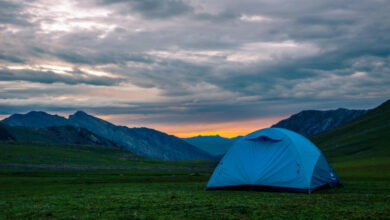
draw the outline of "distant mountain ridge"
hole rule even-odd
[[[120,145],[123,146],[135,154],[151,158],[169,160],[179,160],[202,159],[212,159],[212,156],[201,150],[176,137],[153,129],[145,128],[129,128],[125,126],[118,126],[98,118],[89,115],[81,111],[79,111],[74,114],[69,116],[69,120],[73,124],[77,126],[83,127],[95,133],[103,136],[109,138]]]
[[[212,136],[202,136],[201,135],[197,136],[188,138],[183,138],[185,141],[197,147],[202,150],[207,152],[210,154],[217,156],[225,154],[241,136],[236,137],[232,138],[225,138],[218,135]]]
[[[118,145],[111,141],[107,139],[93,133],[83,128],[75,127],[70,125],[60,126],[53,126],[45,128],[39,128],[17,127],[10,126],[0,122],[0,141],[11,142],[39,143],[50,144],[77,145],[90,145],[97,146],[114,147],[118,148]]]
[[[2,120],[2,122],[10,126],[16,126],[34,128],[43,128],[53,126],[55,126],[70,125],[67,119],[64,117],[56,115],[51,115],[41,111],[32,111],[26,114],[14,114],[6,119]]]
[[[41,129],[53,126],[63,126],[68,125],[83,128],[95,134],[105,138],[111,141],[117,145],[125,148],[138,155],[156,159],[171,160],[183,160],[206,159],[215,159],[211,155],[174,136],[148,128],[129,128],[125,126],[118,126],[90,115],[82,111],[78,111],[67,118],[55,115],[51,115],[44,112],[33,112],[35,111],[24,114],[15,114],[3,120],[3,123],[14,126],[20,126],[32,128],[37,128]]]
[[[351,110],[342,108],[338,108],[340,109],[323,111],[317,110],[305,110],[293,115],[288,118],[280,121],[270,127],[285,128],[294,131],[308,137],[327,130],[334,128],[350,121],[366,113],[368,110]]]

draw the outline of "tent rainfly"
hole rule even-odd
[[[266,128],[254,132],[240,139],[225,155],[221,160],[215,169],[207,185],[207,190],[220,189],[245,190],[276,191],[295,192],[301,192],[310,193],[321,188],[334,187],[342,183],[324,156],[318,148],[306,138],[290,130],[279,128]]]

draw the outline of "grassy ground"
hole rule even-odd
[[[390,158],[390,101],[387,102],[350,122],[331,130],[323,132],[311,137],[311,139],[316,145],[320,147],[326,156],[335,162],[352,161],[366,161],[372,159],[381,161]]]
[[[90,169],[91,167],[107,169],[115,169],[139,167],[153,168],[160,167],[171,168],[175,167],[180,168],[205,168],[210,169],[216,165],[216,161],[163,161],[143,158],[135,155],[128,151],[116,148],[111,148],[95,146],[80,146],[58,145],[23,144],[0,144],[0,169],[5,167],[5,163],[7,168],[11,166],[29,168],[38,165],[48,168],[58,168],[59,165],[69,169]]]
[[[332,164],[344,183],[345,187],[320,191],[310,194],[253,192],[249,191],[205,191],[204,189],[212,170],[86,170],[49,170],[45,169],[35,170],[0,170],[0,219],[102,219],[239,219],[262,218],[313,219],[357,218],[364,219],[382,219],[390,217],[390,160],[373,161],[366,158],[366,160],[347,162],[336,162]],[[196,163],[205,163],[199,161],[192,164],[185,163],[180,166],[192,166]],[[170,162],[159,162],[164,166]]]
[[[311,194],[277,193],[234,191],[203,191],[209,175],[188,175],[180,173],[174,175],[143,171],[139,173],[127,172],[69,172],[63,173],[59,171],[53,172],[38,171],[22,172],[12,172],[7,171],[1,172],[0,183],[0,219],[31,219],[48,218],[77,219],[89,219],[104,218],[108,219],[127,218],[153,219],[164,218],[195,218],[199,219],[210,218],[240,219],[244,218],[303,218],[307,219],[342,218],[387,218],[390,214],[390,190],[389,177],[383,178],[360,177],[344,178],[345,187],[322,191]]]

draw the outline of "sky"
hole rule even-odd
[[[146,126],[183,137],[201,134],[218,134],[228,137],[244,134],[272,125],[281,119],[305,109],[333,109],[341,107],[359,109],[372,108],[390,98],[390,2],[386,0],[295,0],[223,0],[113,0],[51,1],[47,0],[9,1],[0,0],[0,119],[12,114],[38,110],[66,116],[80,109],[117,124],[133,127]]]

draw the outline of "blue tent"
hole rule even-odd
[[[224,189],[247,190],[278,191],[306,192],[309,193],[317,189],[327,187],[333,187],[342,183],[341,182],[331,166],[318,148],[306,138],[290,130],[279,128],[266,128],[254,132],[240,139],[225,155],[221,160],[215,169],[207,185],[207,189]]]

